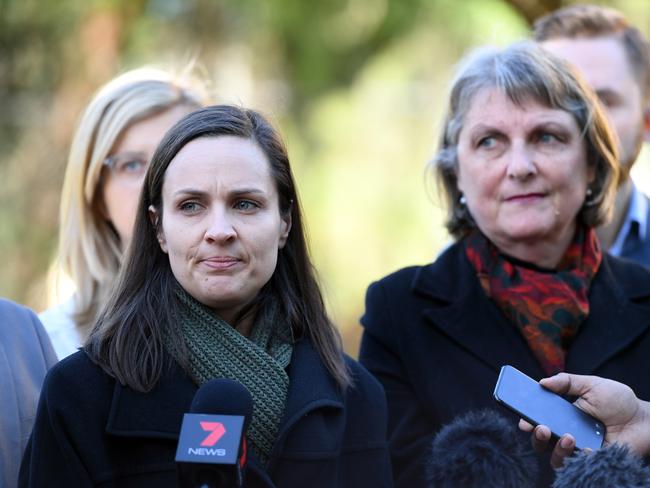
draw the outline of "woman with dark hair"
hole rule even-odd
[[[595,94],[569,67],[531,43],[520,43],[501,49],[485,48],[468,57],[459,69],[451,89],[447,116],[441,127],[440,147],[432,165],[449,209],[447,228],[456,241],[430,265],[403,269],[371,285],[368,289],[360,361],[384,384],[389,407],[389,441],[396,486],[412,488],[426,486],[424,460],[435,432],[456,416],[475,409],[494,406],[493,391],[501,366],[508,363],[536,380],[562,371],[607,377],[629,385],[644,399],[650,399],[650,386],[646,372],[650,364],[650,273],[640,266],[603,254],[594,230],[609,217],[619,177],[616,144]],[[548,485],[553,474],[545,461],[540,475],[540,486]]]
[[[214,106],[191,113],[169,130],[155,153],[146,176],[132,238],[118,282],[82,350],[58,364],[46,379],[33,435],[21,468],[22,486],[177,486],[174,458],[183,413],[188,412],[197,387],[214,378],[231,378],[246,386],[253,399],[253,415],[246,434],[249,452],[245,487],[300,486],[392,486],[385,440],[386,406],[382,387],[359,365],[343,355],[338,333],[328,318],[308,254],[298,197],[285,148],[279,135],[259,113],[230,106]]]

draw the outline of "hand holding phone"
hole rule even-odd
[[[544,388],[537,382],[512,366],[502,366],[494,391],[494,396],[497,401],[534,425],[542,424],[549,427],[553,435],[559,437],[567,433],[571,434],[576,440],[576,448],[597,450],[602,446],[605,436],[605,426],[598,420],[584,412],[560,396]]]

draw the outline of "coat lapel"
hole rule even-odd
[[[497,373],[507,361],[532,377],[541,378],[544,374],[521,334],[506,319],[495,304],[487,297],[482,289],[473,269],[465,256],[462,242],[453,246],[431,265],[420,269],[414,280],[412,287],[415,292],[430,299],[431,306],[423,310],[423,314],[428,323],[441,331],[452,340],[485,363]]]
[[[582,326],[571,347],[567,360],[566,371],[582,374],[593,374],[600,366],[630,345],[650,327],[650,306],[641,303],[640,299],[650,296],[647,277],[642,281],[624,272],[613,273],[612,266],[621,266],[621,261],[615,262],[613,258],[606,256],[590,291],[590,312],[589,317]],[[633,264],[623,263],[623,268],[634,271]]]

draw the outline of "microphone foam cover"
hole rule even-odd
[[[553,488],[582,488],[605,487],[628,488],[650,488],[650,467],[646,466],[640,458],[629,452],[627,446],[616,444],[591,452],[581,452],[570,458],[565,459],[563,467],[557,470],[556,481],[552,484]]]
[[[437,433],[433,440],[427,470],[428,480],[431,488],[473,487],[490,488],[526,488],[535,486],[538,473],[538,461],[529,444],[514,425],[494,410],[487,410],[472,411],[456,418]]]
[[[196,392],[191,405],[190,413],[200,414],[223,415],[244,416],[244,431],[247,427],[253,413],[253,399],[248,389],[241,383],[235,380],[219,378],[211,380],[203,384]]]

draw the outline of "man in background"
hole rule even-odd
[[[0,299],[0,487],[13,487],[17,485],[18,473],[22,456],[29,438],[35,418],[39,394],[46,372],[57,360],[47,334],[36,316],[31,310],[4,299]]]
[[[620,12],[609,8],[591,5],[577,5],[561,9],[538,19],[534,25],[534,37],[545,49],[574,65],[593,88],[601,101],[617,136],[623,180],[618,192],[612,221],[597,230],[602,246],[612,254],[633,260],[650,267],[650,200],[635,185],[629,177],[629,172],[639,155],[644,140],[650,140],[650,46],[639,30],[632,26]]]

